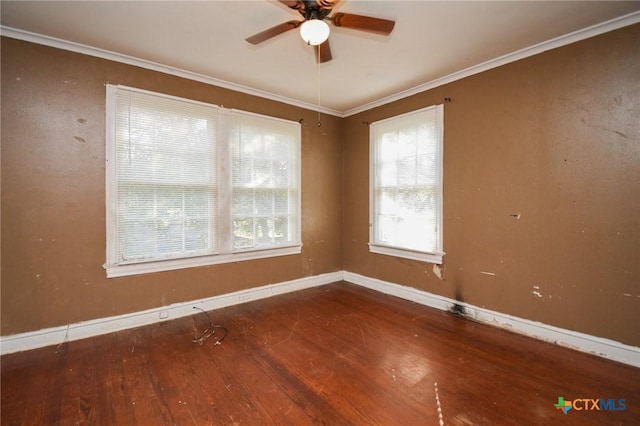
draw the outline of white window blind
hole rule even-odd
[[[374,252],[439,263],[442,261],[442,170],[443,106],[439,105],[370,124],[371,150],[371,222],[370,249]]]
[[[298,176],[300,152],[290,147],[295,146],[296,133],[289,122],[277,121],[246,113],[239,113],[234,116],[231,147],[233,202],[232,213],[234,250],[285,244],[290,244],[294,242],[299,187]]]
[[[216,127],[217,111],[207,106],[134,91],[118,90],[116,102],[117,237],[117,262],[121,263],[168,258],[179,256],[215,253],[217,249],[215,203],[217,187],[216,160]]]
[[[116,276],[295,253],[300,251],[299,177],[300,127],[298,123],[221,108],[216,106],[120,86],[107,85],[107,262],[107,276]]]

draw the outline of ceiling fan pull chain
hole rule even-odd
[[[317,109],[318,117],[317,126],[319,127],[321,126],[320,115],[320,60],[316,61],[317,67]],[[320,58],[320,56],[321,44],[317,45],[318,53],[317,57]]]

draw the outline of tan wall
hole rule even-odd
[[[640,346],[640,139],[640,24],[525,59],[347,118],[344,125],[344,176],[343,245],[345,270],[409,286],[515,316]],[[368,211],[357,206],[368,206],[368,127],[363,124],[445,101],[446,96],[452,101],[445,104],[444,173],[444,249],[446,253],[444,280],[438,279],[429,264],[368,253]]]
[[[1,334],[6,335],[138,311],[184,301],[189,301],[262,285],[341,270],[341,118],[323,116],[321,129],[316,126],[317,113],[299,108],[144,69],[2,37],[2,213],[2,233]],[[297,121],[302,117],[302,167],[303,253],[299,255],[106,280],[102,266],[105,261],[105,83],[122,84]]]
[[[344,119],[324,116],[322,128],[316,128],[316,113],[283,104],[131,66],[2,38],[2,336],[131,312],[342,269],[440,294],[511,315],[640,346],[640,124],[640,25],[635,25],[495,69]],[[104,84],[108,82],[128,85],[293,120],[303,119],[303,255],[106,280],[102,265],[105,259],[104,184]],[[429,264],[368,253],[368,127],[363,124],[441,102],[446,96],[453,100],[445,105],[445,279],[437,278]]]

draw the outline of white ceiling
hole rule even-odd
[[[299,18],[298,13],[273,0],[239,1],[4,1],[0,3],[2,34],[108,57],[115,53],[126,62],[147,61],[145,66],[153,68],[171,67],[172,72],[299,105],[314,108],[340,116],[349,115],[365,108],[424,89],[430,85],[493,66],[598,33],[640,21],[640,1],[378,1],[344,0],[333,10],[395,20],[395,30],[387,37],[332,26],[330,38],[333,60],[320,65],[316,63],[313,48],[304,44],[295,29],[256,46],[244,42],[246,37],[286,21]]]

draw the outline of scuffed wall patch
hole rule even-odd
[[[434,264],[433,267],[433,272],[440,280],[444,280],[444,275],[445,269],[444,265]]]
[[[540,288],[539,286],[535,285],[532,286],[533,289],[531,293],[532,294],[536,297],[541,298],[543,297],[541,293],[539,292]]]

